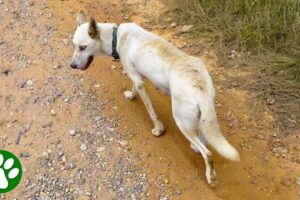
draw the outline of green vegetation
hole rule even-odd
[[[179,1],[180,6],[176,8],[176,13],[177,17],[186,23],[190,23],[195,25],[195,33],[206,33],[208,32],[224,45],[231,48],[235,48],[240,52],[250,52],[254,55],[262,55],[268,58],[272,58],[273,61],[268,63],[275,66],[281,68],[286,67],[290,69],[291,74],[294,79],[300,81],[300,1],[296,0],[228,0],[224,1],[214,0],[188,0],[184,1]]]

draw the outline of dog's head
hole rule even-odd
[[[101,46],[100,38],[99,34],[100,34],[97,24],[94,18],[91,17],[90,21],[86,23],[86,18],[84,12],[80,11],[77,17],[77,28],[74,35],[73,39],[74,53],[70,66],[74,69],[78,69],[85,70],[89,67],[93,60],[94,56],[100,52]]]

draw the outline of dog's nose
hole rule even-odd
[[[78,66],[74,63],[71,63],[70,66],[71,68],[76,69],[77,67]]]

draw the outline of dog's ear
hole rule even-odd
[[[96,21],[95,20],[92,16],[90,19],[89,26],[89,28],[88,33],[91,38],[96,39],[98,37],[99,39],[99,32]]]
[[[83,11],[81,10],[78,15],[77,18],[77,25],[79,26],[85,23],[86,23],[86,17]]]

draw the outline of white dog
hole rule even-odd
[[[151,132],[156,136],[162,135],[164,128],[162,123],[158,118],[149,96],[146,91],[143,79],[148,78],[157,87],[171,96],[173,116],[179,128],[186,138],[191,142],[191,146],[196,152],[200,152],[204,159],[206,167],[206,177],[210,186],[216,186],[218,182],[212,158],[212,154],[205,145],[205,141],[213,147],[219,153],[226,158],[235,161],[239,161],[239,153],[228,142],[223,136],[221,132],[218,124],[214,106],[214,100],[215,94],[213,84],[210,76],[204,64],[199,58],[193,57],[188,55],[157,35],[151,33],[134,23],[124,23],[118,26],[110,23],[96,23],[93,17],[90,22],[86,22],[84,13],[82,11],[78,14],[77,21],[77,28],[73,39],[74,49],[74,54],[71,65],[72,68],[77,69],[86,70],[92,62],[94,56],[104,53],[120,59],[125,71],[133,83],[132,90],[123,92],[127,99],[132,99],[139,95],[145,105],[154,124],[154,128]]]

